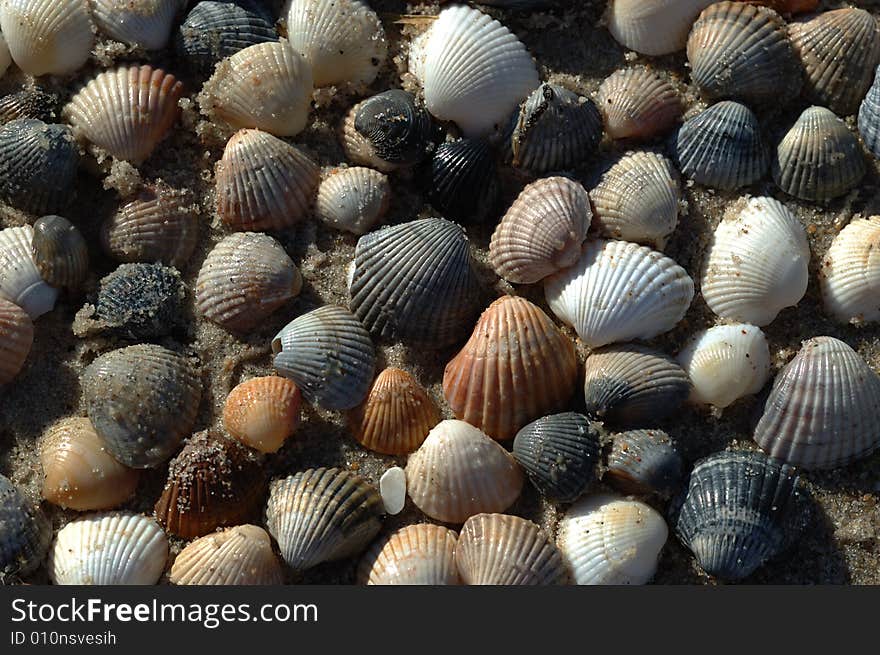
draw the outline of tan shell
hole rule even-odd
[[[316,217],[331,227],[361,236],[378,223],[388,210],[391,196],[391,188],[387,176],[380,172],[366,167],[351,167],[333,171],[319,186],[315,208]]]
[[[432,524],[416,524],[403,527],[375,543],[361,561],[358,572],[358,583],[366,585],[456,585],[460,582],[454,554],[457,535],[453,530]]]
[[[703,9],[711,4],[716,0],[611,0],[608,4],[607,27],[614,39],[625,47],[645,55],[655,56],[669,54],[684,48],[691,25]]]
[[[222,530],[199,538],[187,545],[175,559],[168,579],[176,585],[283,585],[283,573],[279,562],[273,551],[270,536],[261,527],[246,524]]]
[[[229,394],[224,405],[223,418],[224,426],[229,434],[245,445],[265,453],[276,452],[283,444],[286,439],[293,434],[299,424],[300,416],[301,393],[293,381],[277,376],[267,376],[250,379],[236,386]]]
[[[10,301],[0,297],[0,385],[4,385],[12,381],[22,369],[32,347],[34,334],[33,324],[29,315],[22,309]]]
[[[880,216],[873,216],[867,219],[855,219],[835,237],[822,263],[819,276],[825,308],[838,322],[858,324],[880,321]]]
[[[681,96],[672,84],[660,74],[646,67],[637,67],[620,69],[604,80],[598,90],[597,105],[602,113],[607,134],[613,139],[631,139],[646,140],[668,132],[681,117],[684,109]]]

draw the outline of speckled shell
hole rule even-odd
[[[594,225],[602,236],[638,243],[662,250],[678,223],[679,205],[681,194],[679,175],[671,162],[662,155],[647,151],[639,151],[626,154],[604,173],[596,186],[589,194],[595,212]]]
[[[543,417],[525,426],[517,433],[513,443],[512,453],[517,462],[524,468],[534,486],[547,497],[562,502],[574,502],[597,478],[597,467],[600,452],[599,433],[586,416],[572,412],[567,412]]]
[[[52,526],[37,506],[29,500],[7,477],[0,475],[0,524],[3,528],[0,532],[0,582],[5,583],[16,580],[21,576],[26,576],[40,566],[48,548],[52,537]]]
[[[866,147],[876,158],[880,158],[880,74],[876,71],[880,71],[880,65],[875,71],[874,82],[868,91],[860,106],[858,116],[858,128]]]
[[[815,106],[805,110],[778,144],[771,162],[771,173],[777,185],[788,194],[804,200],[820,202],[845,194],[858,185],[866,171],[866,164],[857,139],[850,131],[844,122],[826,108]]]
[[[337,306],[327,305],[302,315],[292,321],[279,332],[272,341],[275,367],[282,376],[292,379],[300,389],[307,402],[332,410],[350,409],[361,403],[367,395],[374,374],[376,357],[374,346],[366,329],[348,310]]]
[[[832,337],[820,336],[805,342],[795,358],[778,373],[764,407],[764,412],[755,429],[754,439],[770,456],[807,469],[828,469],[846,465],[869,455],[880,447],[880,378],[857,352],[845,343]]]
[[[584,388],[586,412],[597,419],[621,426],[642,427],[655,424],[677,411],[690,392],[690,382],[686,373],[676,362],[659,351],[635,344],[624,344],[593,351],[586,361],[584,368]]]
[[[201,392],[201,385],[196,369],[186,358],[158,345],[134,345],[101,355],[87,367],[81,382],[89,418],[111,455],[123,464],[135,468],[158,467],[174,453],[184,436],[189,434],[196,418]]]
[[[42,496],[53,504],[79,511],[109,509],[119,506],[134,494],[139,480],[139,471],[126,467],[115,460],[106,450],[103,443],[87,418],[71,417],[59,421],[51,426],[44,435],[40,445],[40,459],[43,471]]]
[[[66,219],[59,216],[51,215],[42,217],[34,225],[34,232],[32,240],[32,253],[35,265],[46,282],[54,287],[78,287],[87,276],[89,263],[87,244],[78,229]]]
[[[207,256],[199,272],[195,292],[196,310],[205,318],[236,334],[243,334],[262,324],[265,319],[291,299],[298,295],[302,287],[302,276],[280,243],[270,236],[261,233],[239,232],[223,238]]]
[[[535,523],[519,517],[501,514],[481,513],[468,519],[464,524],[455,549],[455,558],[463,584],[472,585],[555,585],[568,583],[570,575],[559,550],[553,542]]]
[[[579,259],[573,266],[544,279],[545,298],[554,314],[567,324],[573,326],[579,337],[590,347],[634,339],[649,339],[671,329],[682,319],[693,299],[694,285],[686,271],[669,258],[644,246],[622,241],[597,240],[586,243]],[[618,293],[622,287],[628,290],[626,294]]]
[[[272,549],[272,543],[268,534],[261,527],[246,524],[225,529],[202,537],[188,544],[176,557],[170,571],[169,580],[176,585],[279,585],[284,583],[283,573],[279,562]]]
[[[0,231],[0,297],[14,303],[24,310],[33,320],[53,309],[58,295],[58,290],[48,285],[42,278],[33,258],[32,251],[33,229],[29,224],[19,227],[7,228]]]
[[[33,343],[34,331],[32,320],[26,312],[11,301],[0,297],[0,385],[5,385],[12,381],[22,369],[31,349]]]
[[[349,413],[348,420],[352,434],[357,442],[375,452],[393,455],[403,455],[418,449],[430,431],[440,420],[440,412],[434,400],[410,373],[396,368],[386,368],[377,376],[364,402]]]
[[[436,148],[425,176],[428,201],[448,219],[465,223],[479,223],[485,221],[491,214],[499,197],[500,187],[495,156],[489,143],[482,139],[461,139],[457,141],[444,143]]]
[[[276,452],[283,444],[285,440],[295,432],[300,420],[301,393],[294,382],[278,376],[264,376],[250,379],[237,385],[226,398],[223,413],[223,423],[228,433],[243,444],[264,453]]]
[[[598,494],[584,498],[570,508],[560,522],[558,538],[559,548],[573,573],[577,585],[640,585],[648,583],[656,572],[659,558],[668,536],[668,528],[662,516],[647,504],[611,494]]]
[[[451,222],[437,218],[427,218],[384,228],[361,237],[357,244],[349,289],[351,310],[373,334],[389,339],[399,339],[412,346],[436,349],[458,342],[465,334],[479,310],[480,283],[473,266],[468,240],[462,228]]]
[[[312,74],[308,64],[284,39],[253,45],[239,51],[217,64],[214,74],[204,85],[198,100],[202,112],[211,118],[224,122],[233,129],[257,128],[278,136],[294,136],[304,129],[307,122],[313,88]]]
[[[376,542],[362,559],[358,571],[358,583],[364,585],[459,585],[460,581],[454,553],[457,536],[453,530],[440,526],[424,523],[405,526]]]
[[[602,480],[626,494],[656,494],[662,497],[669,497],[678,490],[682,480],[684,464],[682,458],[675,444],[664,431],[643,429],[613,434],[611,451],[608,456],[607,466]]]
[[[161,529],[153,519],[129,512],[109,512],[96,514],[74,519],[58,532],[49,554],[47,565],[50,578],[55,585],[153,585],[157,583],[165,568],[169,549],[168,542]]]
[[[671,523],[682,543],[693,552],[700,567],[712,576],[727,580],[743,579],[788,548],[804,529],[807,518],[807,493],[793,467],[768,458],[761,452],[728,451],[715,454],[697,462],[689,478],[688,487],[673,505]]]
[[[375,488],[362,478],[349,472],[335,468],[320,468],[306,470],[272,482],[266,512],[266,523],[268,531],[276,540],[283,558],[292,569],[302,571],[321,563],[349,558],[363,551],[381,529],[382,501]]]
[[[511,439],[524,424],[547,413],[563,409],[573,394],[577,376],[577,359],[572,341],[564,335],[541,309],[524,298],[511,296],[502,296],[491,304],[481,315],[470,338],[462,349],[445,367],[442,390],[455,416],[479,428],[497,441]]]
[[[57,95],[36,87],[23,89],[0,98],[0,124],[4,124],[17,119],[26,118],[50,121],[56,117],[56,111],[59,99]],[[0,40],[2,40],[2,34],[0,34]]]
[[[87,0],[5,0],[0,7],[0,28],[12,58],[18,67],[27,74],[37,76],[49,74],[62,75],[74,72],[85,64],[91,52],[95,38]]]
[[[734,323],[717,326],[696,334],[678,356],[677,360],[688,375],[692,384],[691,401],[725,408],[744,396],[760,392],[770,375],[770,357],[768,345],[764,334],[759,328],[748,324]]]
[[[880,321],[880,216],[873,216],[867,219],[855,219],[835,237],[823,261],[819,276],[825,308],[835,319],[843,323],[861,324]]]
[[[534,283],[577,262],[593,217],[588,194],[577,181],[563,177],[551,177],[538,180],[526,186],[505,214],[492,236],[489,251],[490,263],[500,276],[514,283]]]
[[[460,4],[442,10],[439,17],[424,35],[414,42],[410,52],[409,69],[422,84],[427,108],[437,119],[454,121],[468,137],[485,136],[506,120],[520,102],[539,85],[539,78],[534,62],[523,44],[502,24],[476,9]]]
[[[624,139],[647,140],[668,132],[680,119],[683,112],[683,103],[680,95],[673,85],[658,73],[646,67],[639,66],[617,70],[602,82],[598,90],[597,105],[603,116],[606,133],[613,139]]]
[[[419,449],[409,457],[406,468],[407,486],[410,497],[419,509],[428,516],[442,522],[462,523],[469,517],[482,512],[504,511],[517,499],[521,492],[524,480],[523,472],[512,456],[500,445],[474,426],[459,420],[445,420],[433,428]]]
[[[135,2],[128,0],[88,0],[95,23],[100,31],[115,40],[128,44],[142,47],[146,50],[158,50],[164,48],[169,38],[173,21],[182,4],[181,0],[139,0]]]
[[[627,48],[645,55],[655,56],[669,54],[684,48],[692,24],[703,9],[712,4],[714,0],[653,0],[649,2],[642,0],[610,0],[608,5],[607,28],[616,41]]]
[[[263,131],[243,128],[229,139],[222,158],[216,168],[216,206],[218,214],[226,226],[235,230],[280,230],[290,228],[306,216],[315,197],[320,179],[320,172],[316,164],[300,149]]]
[[[330,227],[362,236],[383,218],[389,207],[391,198],[391,188],[387,176],[373,169],[362,167],[352,167],[335,170],[319,185],[315,207],[315,216]]]
[[[281,14],[286,18],[287,35],[292,47],[301,53],[312,69],[315,85],[319,87],[348,83],[365,86],[374,80],[387,55],[387,43],[382,25],[377,15],[367,3],[356,0],[287,0]]]
[[[711,310],[721,317],[760,326],[769,325],[783,308],[796,305],[804,295],[808,282],[808,266],[810,252],[805,230],[785,205],[774,199],[765,197],[756,197],[733,205],[715,231],[707,256],[701,282],[702,295]]]

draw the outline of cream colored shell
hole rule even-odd
[[[669,54],[684,49],[691,26],[702,10],[716,0],[610,0],[606,19],[609,32],[621,45],[642,54],[654,56]]]
[[[273,551],[270,537],[262,528],[252,525],[242,525],[218,531],[197,539],[186,546],[176,558],[171,568],[169,580],[176,585],[283,585],[283,574],[280,563]]]
[[[855,219],[835,237],[822,263],[819,278],[826,311],[840,322],[858,324],[880,321],[880,216],[874,216],[867,219]]]

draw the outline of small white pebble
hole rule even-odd
[[[391,515],[395,515],[401,512],[405,504],[406,492],[406,477],[403,469],[395,466],[386,471],[381,477],[379,486],[380,490],[380,494],[383,501],[386,512]]]

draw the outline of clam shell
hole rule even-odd
[[[867,219],[855,219],[835,237],[823,261],[819,276],[825,308],[837,320],[844,323],[862,324],[868,322],[880,321],[880,248],[880,216],[874,216]]]
[[[52,537],[52,526],[37,506],[28,499],[7,477],[0,475],[0,524],[3,528],[0,532],[0,582],[5,584],[22,576],[26,576],[40,566],[48,548]]]
[[[301,394],[296,384],[289,380],[276,376],[266,376],[251,379],[236,386],[226,398],[223,413],[223,424],[228,433],[243,444],[264,453],[276,452],[283,444],[285,440],[295,432],[300,420]]]
[[[561,333],[550,318],[538,307],[521,297],[503,296],[491,304],[481,315],[468,342],[446,366],[443,378],[443,391],[450,408],[457,417],[479,428],[494,439],[505,440],[513,438],[521,426],[547,413],[563,409],[573,394],[577,376],[577,359],[572,341]]]
[[[454,552],[457,536],[454,531],[444,527],[430,524],[415,524],[403,527],[376,542],[362,559],[358,569],[358,582],[363,585],[456,585],[460,583]]]
[[[716,0],[653,0],[649,2],[642,0],[611,0],[608,5],[607,28],[615,40],[627,48],[645,55],[655,56],[669,54],[684,48],[692,24],[703,9],[712,4]]]
[[[46,91],[38,87],[23,89],[0,98],[0,124],[5,124],[14,120],[24,118],[35,119],[47,122],[55,118],[58,101],[58,95]],[[2,41],[2,34],[0,34],[0,41]],[[2,52],[2,45],[0,45],[0,52]]]
[[[407,486],[410,497],[419,509],[428,516],[439,521],[451,523],[462,523],[469,517],[482,512],[504,511],[519,497],[523,484],[523,472],[512,456],[502,447],[477,428],[459,420],[444,420],[433,428],[419,449],[409,456],[406,468]]]
[[[500,276],[514,283],[534,283],[575,263],[578,259],[592,219],[589,195],[578,182],[564,177],[550,177],[538,180],[526,186],[505,214],[492,236],[489,251],[489,262]]]
[[[12,60],[7,43],[1,32],[0,33],[0,77],[2,77],[8,69],[12,62]]]
[[[74,519],[59,531],[49,553],[47,564],[50,580],[57,585],[155,585],[165,569],[169,547],[165,535],[153,519],[129,512],[106,512]]]
[[[19,227],[7,228],[0,231],[0,298],[11,301],[23,309],[33,320],[53,309],[59,291],[50,286],[42,279],[32,255],[33,228],[28,225]]]
[[[578,260],[573,266],[544,279],[545,295],[550,309],[566,324],[573,326],[579,337],[591,347],[635,339],[650,339],[673,328],[683,317],[691,303],[694,291],[693,282],[685,270],[669,258],[646,247],[622,241],[597,240],[586,243]],[[622,288],[627,288],[627,293],[619,293]]]
[[[868,91],[860,106],[858,116],[858,128],[866,147],[876,158],[880,158],[880,75],[877,71],[880,67],[879,65],[875,71],[874,82]]]
[[[603,481],[628,494],[647,494],[654,493],[664,497],[670,496],[677,491],[682,481],[684,464],[682,458],[675,444],[665,432],[658,430],[634,430],[613,435],[612,448],[609,454]]]
[[[95,23],[99,30],[114,40],[151,50],[161,50],[168,41],[175,16],[183,3],[179,0],[139,0],[135,4],[129,0],[88,0]]]
[[[809,247],[804,229],[783,203],[767,197],[757,197],[733,206],[716,229],[708,253],[701,283],[702,294],[710,309],[721,317],[760,326],[769,325],[783,308],[796,305],[804,295],[808,282]]]
[[[272,481],[266,512],[266,523],[268,531],[277,541],[283,558],[292,569],[302,571],[321,563],[349,558],[363,551],[381,529],[382,501],[376,489],[362,478],[346,471],[334,468],[307,469],[287,478]]]
[[[173,585],[283,585],[283,572],[274,552],[269,535],[260,527],[246,524],[225,529],[197,539],[186,546],[176,557],[170,571],[169,578]]]
[[[465,522],[455,548],[455,558],[463,584],[472,585],[546,585],[567,584],[570,575],[559,550],[553,542],[535,523],[519,517],[501,514],[481,513],[470,518]]]
[[[597,105],[603,115],[605,130],[612,139],[631,139],[644,140],[653,138],[670,130],[680,119],[684,110],[682,98],[674,86],[658,73],[646,67],[639,66],[617,70],[602,82],[598,90]]]
[[[361,403],[367,395],[374,374],[376,357],[374,346],[366,329],[349,311],[340,307],[327,305],[302,315],[290,322],[273,339],[274,366],[282,376],[292,379],[300,389],[307,402],[332,410],[350,409]]]
[[[79,230],[68,220],[59,216],[51,215],[42,217],[35,223],[32,241],[32,253],[35,265],[46,282],[54,287],[77,287],[83,282],[88,272],[89,259],[87,245]]]
[[[315,207],[315,216],[330,227],[362,236],[383,218],[389,207],[391,198],[391,188],[387,176],[373,169],[362,167],[353,167],[336,170],[319,185]]]
[[[869,455],[880,447],[880,379],[860,355],[845,343],[832,337],[820,336],[805,342],[796,356],[777,375],[754,434],[754,439],[770,456],[807,469],[828,469],[846,465]]]
[[[0,297],[0,385],[5,385],[12,381],[22,369],[33,345],[34,330],[31,318],[25,311],[12,302]]]
[[[485,221],[494,208],[500,194],[500,186],[494,154],[489,143],[482,139],[461,139],[457,141],[444,143],[436,148],[426,175],[427,199],[442,214],[453,221],[478,223]]]

